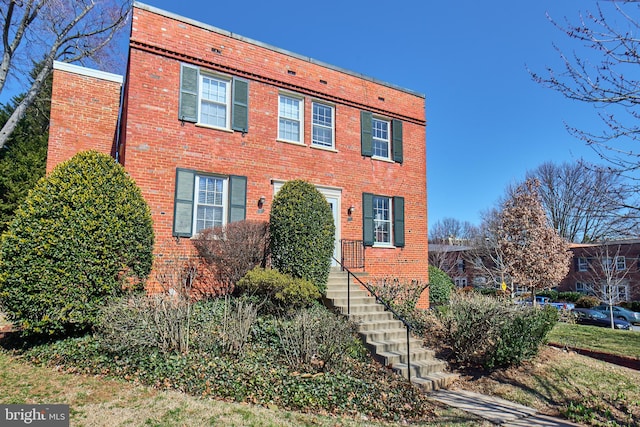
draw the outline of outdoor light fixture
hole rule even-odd
[[[259,209],[263,209],[262,208],[266,200],[265,196],[261,196],[258,201],[257,205]]]
[[[355,210],[356,209],[355,206],[352,205],[349,207],[347,212],[349,217],[351,217]]]

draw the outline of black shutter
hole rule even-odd
[[[243,176],[230,176],[229,181],[229,212],[228,219],[230,223],[233,222],[245,220],[246,216],[246,196],[247,178]]]
[[[179,120],[191,122],[197,122],[198,118],[198,91],[199,73],[198,68],[188,65],[182,63],[181,68],[180,87]]]
[[[243,79],[233,78],[233,98],[232,105],[233,103],[232,118],[232,129],[238,131],[245,133],[248,132],[248,81]]]
[[[405,232],[404,209],[404,197],[393,197],[393,227],[394,245],[398,247],[405,247]]]
[[[176,178],[174,204],[174,212],[173,235],[180,237],[192,237],[193,215],[193,207],[195,176],[195,171],[183,169],[176,169]]]
[[[403,163],[403,121],[393,119],[392,122],[392,144],[393,160],[398,163]]]
[[[363,244],[366,246],[373,246],[374,242],[374,226],[373,203],[373,194],[367,193],[363,193],[363,201],[362,205],[363,213]]]
[[[372,113],[364,111],[361,111],[361,155],[364,156],[371,157],[373,154],[372,141]]]

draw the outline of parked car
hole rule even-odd
[[[541,306],[548,305],[554,306],[554,307],[558,309],[571,310],[575,308],[575,306],[573,303],[565,302],[551,302],[551,298],[544,296],[536,296],[536,303]]]
[[[632,324],[640,324],[640,313],[632,311],[623,307],[617,306],[612,306],[613,312],[613,318],[625,320]],[[592,309],[602,312],[609,317],[609,305],[600,305]]]
[[[609,317],[601,311],[583,308],[576,308],[571,311],[576,317],[576,323],[584,325],[590,325],[604,327],[611,327],[611,321]],[[630,330],[631,324],[624,320],[618,319],[614,319],[614,325],[615,329]]]

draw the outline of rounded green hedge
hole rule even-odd
[[[447,304],[449,301],[451,293],[455,287],[455,286],[451,278],[442,270],[434,266],[428,266],[429,278],[429,296],[430,304],[437,305]]]
[[[270,249],[273,267],[279,271],[297,278],[302,278],[313,282],[323,294],[326,289],[332,254],[334,249],[335,229],[332,211],[324,196],[310,183],[300,180],[293,180],[285,183],[274,198],[270,215]]]
[[[68,161],[60,164],[46,177],[41,179],[17,210],[13,220],[0,240],[0,305],[9,319],[26,334],[60,335],[85,330],[95,322],[98,311],[108,298],[122,294],[128,289],[141,288],[142,282],[150,273],[153,258],[152,251],[154,238],[150,210],[135,183],[120,165],[107,155],[91,151],[78,154]]]

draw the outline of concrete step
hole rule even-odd
[[[370,331],[382,330],[397,329],[402,329],[406,331],[404,324],[400,321],[394,318],[393,320],[367,321],[363,321],[358,323],[358,330],[363,333]]]
[[[373,297],[353,278],[347,283],[347,272],[332,271],[329,276],[325,301],[327,305],[335,308],[342,314],[347,314],[347,304],[349,304],[350,319],[358,324],[358,330],[360,337],[375,359],[398,374],[406,377],[410,374],[412,382],[426,391],[431,391],[447,387],[459,376],[445,372],[447,366],[446,362],[436,359],[433,351],[423,347],[421,340],[411,337],[409,342],[410,346],[410,368],[407,364],[407,341],[406,328],[402,322],[398,319]]]
[[[421,377],[412,377],[411,382],[415,384],[419,387],[426,392],[432,392],[436,390],[449,388],[448,387],[459,378],[459,375],[457,374],[446,372],[439,372],[428,375]]]
[[[380,342],[388,340],[397,340],[404,339],[406,343],[406,338],[407,332],[406,328],[383,328],[385,329],[370,330],[364,331],[359,328],[359,334],[368,342]]]

